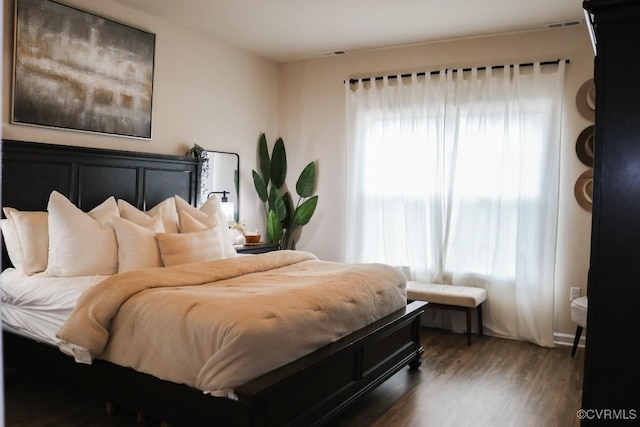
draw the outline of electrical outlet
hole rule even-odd
[[[572,301],[580,297],[581,291],[582,290],[578,287],[571,287],[570,290],[570,301]]]

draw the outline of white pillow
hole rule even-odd
[[[16,229],[14,223],[7,218],[0,220],[0,229],[2,230],[3,238],[3,243],[7,251],[10,260],[14,268],[21,271],[23,270],[22,255],[22,251]]]
[[[179,231],[178,226],[179,223],[174,198],[170,197],[161,202],[147,212],[141,211],[123,199],[119,199],[117,202],[121,217],[140,225],[144,223],[154,216],[159,216],[163,222],[165,232],[170,233],[176,233]]]
[[[220,203],[215,195],[211,196],[198,210],[183,199],[176,195],[175,198],[175,203],[178,214],[182,213],[187,214],[207,227],[212,227],[216,229],[221,239],[224,253],[224,257],[229,257],[238,256],[234,248],[230,233],[226,216],[222,210]]]
[[[157,233],[156,235],[160,252],[164,265],[168,266],[199,262],[209,261],[224,258],[224,254],[221,246],[217,228],[210,228],[202,231],[187,233]]]
[[[156,232],[164,233],[164,228],[162,220],[159,216],[154,216],[145,223],[139,225],[131,221],[117,217],[113,219],[114,227],[118,244],[118,272],[163,266],[162,260],[155,235]]]
[[[53,191],[50,196],[48,207],[49,217],[49,252],[46,273],[52,276],[67,277],[116,274],[117,270],[118,258],[116,237],[113,228],[112,218],[120,216],[117,205],[114,197],[110,197],[88,213],[83,212],[60,193]]]
[[[47,212],[18,211],[17,209],[6,207],[3,210],[7,218],[2,227],[8,254],[14,267],[28,275],[44,271],[47,267],[48,251],[48,216]]]
[[[217,215],[201,218],[201,220],[196,219],[188,213],[181,210],[178,214],[180,225],[180,231],[184,233],[202,231],[211,228],[217,227],[219,220]],[[222,244],[222,240],[220,243]]]

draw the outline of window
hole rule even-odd
[[[553,299],[553,289],[558,193],[561,106],[564,62],[549,72],[537,64],[524,72],[517,66],[505,67],[503,71],[443,71],[420,80],[415,74],[408,79],[385,80],[365,87],[362,82],[348,86],[346,93],[349,129],[346,255],[350,262],[382,262],[404,268],[411,280],[491,287],[508,287],[512,293],[524,285],[529,296],[538,292],[537,286],[549,286],[543,293]]]

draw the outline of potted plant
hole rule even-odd
[[[208,157],[206,155],[206,150],[201,146],[197,144],[193,144],[193,145],[186,154],[187,156],[191,156],[196,158],[197,159],[199,163],[205,163],[208,161]]]
[[[262,133],[259,139],[258,146],[260,173],[252,169],[254,186],[258,195],[264,206],[267,219],[266,224],[268,241],[277,244],[280,249],[295,249],[295,233],[300,233],[300,228],[309,222],[317,206],[318,196],[313,194],[315,187],[315,162],[308,163],[301,173],[296,183],[297,202],[294,206],[292,197],[285,184],[287,169],[286,150],[282,138],[277,138],[270,157],[265,133]]]

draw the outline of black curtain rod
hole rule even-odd
[[[350,84],[354,84],[361,80],[366,82],[367,81],[376,80],[374,81],[382,80],[385,76],[379,76],[375,77],[370,77],[359,79],[350,79],[349,82]],[[540,62],[540,65],[556,65],[563,61],[562,59],[556,59],[558,60]],[[424,76],[428,74],[433,75],[439,74],[442,70],[434,70],[436,71],[424,72],[418,72],[417,75],[419,77]],[[525,63],[517,64],[521,67],[527,67],[535,65],[531,62],[532,63]],[[506,65],[497,65],[489,67],[492,69],[503,69]],[[405,73],[400,75],[401,78],[411,77],[412,73]],[[396,79],[399,75],[388,75],[387,78],[392,79]],[[472,68],[463,68],[462,71],[467,72],[472,70]],[[488,67],[478,67],[477,70],[486,70]],[[570,63],[570,59],[565,59],[564,62],[566,63]],[[459,71],[459,69],[453,69],[453,71]],[[509,67],[513,67],[513,65],[509,65]],[[448,67],[445,71],[449,71]]]

